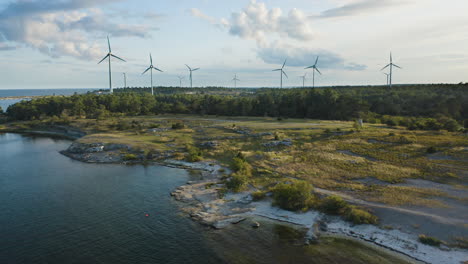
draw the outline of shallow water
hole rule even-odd
[[[305,230],[287,228],[274,222],[260,219],[261,228],[252,230],[248,220],[223,230],[215,230],[199,225],[180,213],[180,204],[170,198],[169,192],[188,181],[199,177],[184,170],[157,166],[138,166],[87,164],[69,159],[58,152],[68,147],[71,142],[67,140],[25,136],[7,133],[0,136],[0,263],[180,263],[345,263],[403,263],[386,253],[345,240],[329,240],[319,245],[303,246]]]

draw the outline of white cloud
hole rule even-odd
[[[381,9],[396,5],[399,5],[407,2],[409,0],[347,0],[345,1],[340,1],[342,5],[341,6],[323,11],[320,15],[316,16],[311,16],[314,17],[325,18],[346,17],[364,14],[364,13],[369,12],[373,12],[379,9]]]
[[[295,46],[278,42],[274,42],[266,47],[259,48],[258,53],[259,58],[263,60],[265,63],[272,64],[282,64],[286,58],[287,60],[287,65],[295,67],[305,67],[313,65],[318,55],[319,57],[319,61],[318,65],[319,69],[330,69],[349,70],[358,71],[365,70],[367,67],[361,64],[346,62],[344,58],[337,54],[323,49],[312,49],[314,48]]]
[[[127,36],[146,37],[149,31],[157,29],[153,27],[134,25],[120,24],[112,22],[100,9],[92,8],[93,3],[110,2],[108,1],[79,1],[75,0],[65,1],[59,1],[55,0],[47,1],[21,1],[19,0],[6,6],[6,8],[0,12],[0,34],[6,42],[15,43],[34,48],[52,57],[70,56],[82,59],[95,59],[102,55],[99,46],[93,43],[92,38],[97,34],[105,35],[110,34],[114,36]]]

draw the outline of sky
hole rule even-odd
[[[201,68],[193,74],[193,86],[232,86],[235,73],[240,80],[238,87],[279,87],[280,72],[271,71],[280,67],[286,59],[284,87],[302,86],[301,76],[307,73],[306,85],[312,85],[312,71],[303,68],[313,65],[318,55],[318,68],[322,74],[315,74],[315,86],[348,85],[380,85],[386,83],[386,77],[381,69],[389,62],[389,54],[393,53],[393,62],[403,69],[394,69],[393,83],[451,83],[468,82],[468,1],[464,0],[254,0],[14,0],[0,0],[0,89],[37,88],[108,88],[108,62],[98,63],[108,52],[106,36],[110,37],[112,53],[128,61],[112,60],[113,87],[123,87],[123,72],[126,72],[128,86],[150,86],[150,75],[141,73],[150,65],[149,53],[153,54],[153,65],[164,72],[153,72],[154,86],[179,86],[178,76],[184,77],[183,86],[190,85],[186,63],[193,68]]]

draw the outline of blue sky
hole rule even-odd
[[[188,85],[188,73],[184,64],[202,68],[194,74],[194,86],[233,86],[231,80],[236,73],[241,80],[238,86],[257,87],[273,87],[279,85],[279,72],[272,72],[287,58],[285,86],[299,86],[303,81],[298,77],[306,72],[303,67],[309,66],[320,56],[318,67],[324,75],[316,76],[317,85],[385,84],[385,75],[379,70],[388,63],[389,51],[393,52],[394,62],[404,69],[394,71],[394,83],[468,82],[468,2],[464,0],[308,0],[268,1],[238,0],[234,1],[206,0],[151,1],[143,0],[128,1],[96,0],[0,0],[0,89],[17,88],[104,88],[108,87],[107,64],[96,64],[107,52],[106,35],[110,35],[113,53],[127,60],[125,63],[113,60],[113,83],[116,88],[123,85],[122,73],[127,72],[129,86],[149,86],[149,75],[140,75],[149,65],[149,52],[153,55],[154,64],[165,72],[154,74],[154,85],[178,85],[178,74],[185,77],[184,85]],[[311,86],[311,78],[306,83]]]

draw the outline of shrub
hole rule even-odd
[[[264,199],[266,196],[266,192],[264,191],[254,191],[256,192],[251,193],[252,198],[254,201],[258,201]]]
[[[432,154],[438,152],[438,149],[436,147],[432,146],[428,148],[427,148],[426,152],[430,154]]]
[[[442,241],[436,238],[424,235],[425,234],[421,234],[420,236],[419,234],[419,240],[421,243],[426,244],[432,246],[441,246],[439,245],[443,242]]]
[[[247,177],[253,176],[252,175],[252,166],[244,159],[237,157],[235,157],[234,159],[233,157],[232,168],[236,173],[244,175]]]
[[[245,175],[237,173],[233,173],[229,179],[227,180],[226,185],[227,188],[235,192],[238,192],[244,189],[248,182],[248,178]]]
[[[350,205],[350,206],[345,207],[343,211],[343,215],[344,219],[357,225],[362,224],[378,224],[378,217],[366,211],[355,206]]]
[[[3,114],[4,112],[1,106],[0,107],[0,114]]]
[[[348,206],[348,203],[339,196],[333,195],[331,195],[322,200],[320,205],[320,209],[324,212],[330,214],[338,215],[342,213],[342,210]]]
[[[148,128],[152,129],[157,128],[161,127],[160,126],[160,124],[155,123],[151,123],[153,124],[148,125]]]
[[[274,205],[276,205],[283,209],[288,210],[294,211],[301,210],[306,210],[312,206],[315,200],[312,194],[313,189],[312,185],[304,181],[295,180],[291,183],[280,183],[273,188],[273,197]]]
[[[138,159],[136,155],[134,154],[128,153],[130,154],[127,154],[122,158],[126,161],[136,160]]]
[[[184,123],[180,122],[176,122],[178,123],[173,123],[171,127],[173,128],[171,129],[184,129],[185,127]]]
[[[119,130],[127,130],[131,128],[131,125],[127,122],[123,120],[120,120],[115,126],[116,129]]]
[[[201,150],[193,146],[187,145],[186,150],[187,148],[187,151],[186,160],[190,162],[196,162],[202,160],[202,154]]]

